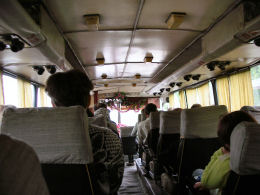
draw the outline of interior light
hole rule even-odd
[[[132,86],[135,87],[136,87],[137,84],[136,83],[132,83]]]
[[[97,63],[100,64],[100,65],[105,63],[105,59],[103,58],[96,58]]]
[[[98,30],[99,28],[100,19],[100,15],[98,14],[87,14],[89,15],[84,15],[85,20],[85,24],[87,25],[88,30]]]
[[[142,78],[141,77],[141,74],[137,73],[136,75],[135,73],[135,78],[138,79]]]
[[[161,88],[160,91],[163,92],[164,90],[164,88]]]
[[[191,79],[192,75],[185,75],[184,78],[184,80],[189,81],[190,81],[190,77]]]
[[[10,47],[13,52],[17,52],[23,49],[24,47],[24,43],[19,40],[18,38],[15,38],[11,40],[11,44]]]
[[[169,29],[175,29],[183,22],[184,18],[186,15],[186,13],[180,12],[172,12],[168,17],[166,21],[168,28]]]
[[[1,41],[0,42],[0,51],[2,51],[6,48],[6,44]]]
[[[45,66],[46,70],[51,74],[54,74],[56,71],[56,69],[55,65],[47,65],[49,66]]]
[[[175,82],[172,82],[168,85],[173,88],[175,86]]]
[[[146,58],[145,56],[144,62],[147,63],[151,63],[153,59],[153,57],[151,56],[147,56]]]
[[[199,79],[201,75],[199,74],[195,75],[193,75],[192,78],[194,80],[199,80]]]
[[[107,78],[107,74],[103,73],[101,76],[102,79],[106,79]]]
[[[180,82],[176,83],[177,86],[180,87],[182,86],[182,82]]]
[[[44,73],[45,69],[41,66],[33,66],[33,70],[37,72],[38,75],[42,75]]]
[[[104,87],[108,87],[108,83],[106,83],[105,82]]]

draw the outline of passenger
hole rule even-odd
[[[95,112],[94,111],[94,116],[101,115],[103,115],[105,118],[107,122],[108,128],[112,130],[115,134],[119,136],[119,133],[118,132],[116,123],[110,119],[110,112],[107,108],[107,105],[103,103],[100,103],[96,104],[94,108]]]
[[[219,195],[221,191],[226,184],[229,175],[230,169],[230,140],[231,134],[233,130],[240,122],[244,121],[253,122],[257,122],[254,118],[245,112],[243,111],[236,111],[223,116],[220,120],[218,126],[218,136],[223,145],[223,146],[215,152],[212,156],[210,161],[206,167],[205,167],[204,171],[200,169],[194,171],[193,176],[198,180],[193,187],[200,190],[207,189],[217,189]]]
[[[190,109],[197,108],[203,107],[199,104],[194,104],[190,107],[192,108]]]
[[[131,133],[131,136],[137,136],[138,126],[138,125],[141,121],[140,122],[136,122],[136,123]],[[146,115],[144,113],[144,109],[142,109],[141,112],[142,115]]]
[[[151,112],[156,112],[157,110],[157,108],[155,104],[151,103],[150,103],[148,104],[147,104],[144,110],[146,116],[146,120],[143,121],[138,124],[138,130],[137,135],[139,144],[141,144],[146,143],[146,139],[149,131],[150,131],[150,120],[149,116]]]
[[[108,175],[109,182],[109,186],[110,190],[105,191],[110,194],[115,194],[119,188],[121,184],[124,170],[124,162],[122,149],[120,140],[116,134],[109,129],[96,126],[89,124],[89,130],[90,138],[92,143],[92,147],[94,159],[95,173],[94,173],[97,178],[96,182],[100,184],[99,189],[103,187],[103,183],[105,183],[105,175]],[[87,109],[90,103],[90,92],[93,88],[93,84],[86,75],[86,74],[78,70],[69,70],[71,71],[57,73],[50,76],[47,81],[46,90],[51,99],[53,106],[73,106],[78,105],[82,106]]]

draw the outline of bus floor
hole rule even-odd
[[[134,161],[133,165],[128,165],[128,158],[129,157],[125,156],[125,165],[123,179],[122,183],[118,191],[118,195],[132,194],[137,195],[148,195],[148,193],[142,182],[142,181],[138,173],[136,164]],[[137,157],[135,154],[134,158],[136,159]]]

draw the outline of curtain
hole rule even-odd
[[[184,109],[186,108],[185,94],[184,90],[183,90],[179,92],[180,102],[180,107]]]
[[[229,81],[227,77],[223,77],[225,78],[217,79],[216,82],[217,89],[218,101],[219,105],[226,105],[229,112],[231,111],[230,96]]]
[[[3,79],[2,81],[3,77],[2,71],[0,71],[0,105],[4,105],[4,99],[3,84]]]
[[[210,104],[210,96],[209,87],[209,83],[207,83],[203,85],[198,88],[197,87],[199,97],[200,103],[202,106],[209,106]]]
[[[191,108],[192,105],[198,103],[197,98],[197,94],[196,89],[187,89],[186,91],[188,106],[188,108]]]
[[[170,108],[174,108],[174,93],[171,93],[169,96],[169,106]]]
[[[241,107],[246,105],[247,106],[253,106],[254,104],[253,92],[251,76],[250,70],[243,72],[233,75],[230,76],[230,81],[231,101],[231,111],[241,110],[240,109]]]
[[[40,103],[41,108],[42,107],[46,107],[47,105],[47,96],[45,90],[45,88],[44,87],[40,87],[39,89],[40,95],[39,93],[40,97],[40,102],[37,103]]]
[[[32,85],[28,82],[24,81],[20,79],[16,79],[18,80],[18,89],[19,103],[19,107],[34,107],[33,102],[33,98]]]

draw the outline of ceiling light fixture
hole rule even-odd
[[[180,82],[176,83],[177,86],[180,87],[182,86],[182,82]]]
[[[103,73],[101,76],[102,79],[106,79],[107,78],[107,74]]]
[[[193,75],[192,78],[194,80],[199,80],[199,79],[201,75],[199,74],[195,75]]]
[[[173,88],[175,86],[175,82],[172,82],[168,85]]]
[[[47,65],[49,66],[45,66],[46,70],[51,74],[54,74],[56,71],[56,69],[55,65]]]
[[[192,75],[185,75],[184,78],[184,80],[189,81],[190,81],[190,77],[191,79]]]
[[[84,15],[85,20],[85,24],[87,25],[88,30],[98,31],[97,30],[99,29],[100,19],[100,15],[98,14],[86,14],[88,15]]]
[[[137,84],[136,83],[132,83],[132,86],[135,87],[136,87]]]
[[[165,22],[167,23],[168,29],[175,29],[183,22],[184,18],[186,15],[186,13],[180,12],[172,12],[168,17]]]
[[[103,58],[96,58],[97,63],[100,65],[104,64],[105,63],[105,59]]]
[[[141,74],[137,73],[136,75],[135,73],[135,78],[138,79],[142,78],[141,77]]]
[[[144,62],[147,63],[152,63],[153,57],[152,56],[148,56],[144,58]]]
[[[33,66],[33,70],[37,72],[38,75],[42,75],[44,73],[45,69],[41,66]]]
[[[170,92],[170,88],[168,88],[164,89],[168,92]]]

